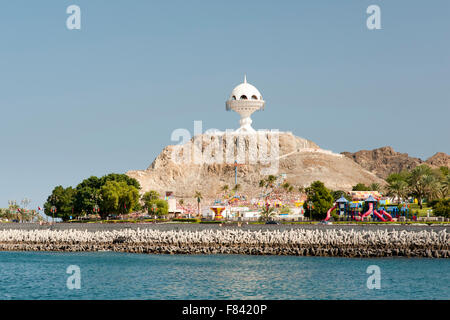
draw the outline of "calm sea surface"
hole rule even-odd
[[[104,252],[90,253],[5,252],[0,252],[0,299],[450,299],[450,259],[409,259],[405,258],[361,259],[319,257],[219,255],[151,255]],[[81,276],[81,289],[68,290],[66,282],[70,275],[65,272],[70,265],[79,265]],[[366,284],[369,276],[366,272],[369,265],[378,265],[381,271],[381,289],[368,289]]]

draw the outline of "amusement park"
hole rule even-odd
[[[379,191],[352,191],[346,192],[340,191],[341,197],[331,200],[331,205],[321,219],[312,214],[314,208],[314,202],[308,199],[308,191],[301,187],[294,191],[295,187],[286,182],[286,175],[280,175],[271,184],[271,189],[267,192],[262,192],[258,198],[250,198],[239,192],[239,183],[231,191],[227,185],[223,186],[223,191],[218,198],[206,203],[202,204],[201,209],[197,206],[177,202],[173,214],[173,218],[198,218],[211,221],[232,221],[277,223],[282,222],[306,222],[319,221],[327,225],[338,221],[359,222],[382,222],[417,221],[418,217],[411,211],[411,205],[417,204],[417,200],[412,199],[399,203],[392,197],[385,196]],[[174,203],[176,199],[169,199],[169,203]],[[274,179],[270,175],[267,180]],[[329,194],[336,194],[336,191]]]

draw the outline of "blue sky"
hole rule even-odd
[[[186,128],[193,132],[193,120],[202,120],[204,128],[228,129],[238,127],[238,115],[225,110],[225,101],[234,86],[241,83],[245,72],[249,81],[261,91],[266,102],[266,110],[252,115],[254,128],[277,128],[314,141],[322,147],[336,152],[353,151],[391,145],[395,150],[425,159],[439,151],[450,153],[450,77],[450,18],[450,1],[384,1],[380,0],[312,1],[55,1],[3,1],[0,5],[0,104],[2,119],[0,130],[0,207],[6,207],[9,199],[32,198],[31,208],[41,205],[55,185],[72,186],[89,176],[147,168],[164,146],[171,143],[170,136],[175,128]],[[368,30],[366,8],[372,4],[380,5],[382,30]],[[81,30],[68,30],[66,9],[71,3],[81,7]]]

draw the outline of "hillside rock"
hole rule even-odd
[[[406,153],[401,153],[394,151],[392,147],[388,146],[372,150],[362,150],[354,153],[346,152],[340,153],[353,160],[367,170],[375,174],[380,178],[385,179],[392,173],[397,173],[403,170],[412,170],[417,166],[423,164],[427,164],[434,168],[441,166],[450,166],[450,156],[444,153],[437,153],[432,157],[425,161],[424,161],[419,158],[411,157]]]
[[[376,183],[382,184],[385,182],[372,173],[364,169],[351,159],[339,154],[320,149],[314,142],[295,136],[290,132],[279,133],[278,145],[279,149],[279,159],[277,176],[286,175],[286,181],[297,187],[302,186],[309,186],[312,181],[319,180],[323,181],[327,187],[334,189],[351,190],[352,186],[360,182],[365,184]],[[128,171],[127,175],[138,180],[142,187],[142,191],[155,190],[163,194],[167,191],[173,191],[176,197],[192,198],[196,190],[200,191],[205,198],[215,198],[221,191],[222,186],[227,184],[231,189],[234,185],[234,161],[215,163],[195,163],[191,161],[183,163],[174,160],[175,155],[188,155],[184,152],[175,151],[178,146],[167,146],[146,170]],[[268,175],[264,171],[270,167],[260,162],[250,164],[248,160],[253,151],[249,149],[250,140],[245,136],[245,151],[247,161],[242,165],[238,166],[238,182],[242,187],[241,192],[252,197],[257,196],[261,191],[258,185],[260,180]],[[272,141],[267,135],[259,142],[268,144],[268,149],[272,150]],[[194,138],[183,146],[192,151],[194,144]],[[204,153],[209,144],[203,142],[201,149]],[[221,151],[225,154],[227,146],[223,141]],[[238,147],[238,142],[234,141],[234,148]],[[256,153],[261,152],[259,144]],[[200,138],[209,139],[204,134]]]
[[[438,167],[445,166],[450,167],[450,155],[446,155],[448,154],[441,152],[439,152],[434,155],[426,160],[425,162],[430,165],[434,167]]]

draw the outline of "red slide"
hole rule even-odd
[[[385,222],[386,220],[382,215],[375,210],[373,212],[381,221]]]
[[[337,205],[335,205],[327,211],[327,215],[325,219],[324,220],[324,221],[328,221],[329,220],[331,216],[331,212],[335,209],[336,209]]]
[[[368,211],[361,216],[361,220],[365,217],[369,215],[373,212],[373,203],[369,203],[369,207]]]
[[[366,212],[361,216],[353,216],[354,220],[358,221],[362,221],[364,217],[368,216],[369,215],[373,212],[373,203],[369,203],[369,208],[367,212]]]
[[[392,221],[393,219],[391,215],[384,210],[380,210],[380,213],[385,216],[386,216],[388,221]]]

